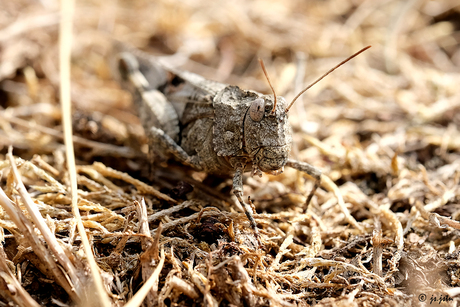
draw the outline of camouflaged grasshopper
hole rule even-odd
[[[294,101],[309,88],[344,63],[370,47],[366,47],[332,69],[304,90],[287,106],[285,98],[275,95],[262,62],[260,62],[274,95],[266,95],[253,91],[208,80],[196,74],[171,68],[157,58],[145,54],[137,50],[128,50],[118,44],[117,62],[123,86],[133,94],[135,103],[139,110],[139,115],[149,141],[149,150],[164,158],[172,158],[199,171],[233,176],[233,192],[242,206],[258,240],[258,230],[253,215],[253,207],[248,197],[249,204],[243,200],[243,173],[248,171],[261,176],[262,172],[278,175],[288,166],[306,173],[315,179],[315,184],[307,199],[307,205],[321,182],[321,171],[310,164],[289,159],[289,155],[292,139],[287,114]]]

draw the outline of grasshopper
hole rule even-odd
[[[329,71],[297,95],[288,106],[284,98],[275,94],[262,61],[260,63],[274,95],[266,95],[250,90],[244,90],[238,87],[208,80],[196,74],[170,67],[160,59],[117,43],[117,64],[122,86],[133,94],[140,118],[149,142],[149,152],[166,159],[172,158],[199,171],[216,174],[233,176],[233,192],[243,208],[258,241],[260,242],[257,225],[253,216],[255,210],[248,196],[248,202],[243,201],[243,173],[251,171],[252,175],[261,175],[265,173],[277,175],[283,172],[285,165],[309,174],[315,180],[313,188],[306,200],[307,206],[321,182],[321,170],[307,163],[289,159],[289,155],[292,141],[291,130],[287,114],[296,99],[308,89],[341,65],[370,47],[369,46],[356,53]]]

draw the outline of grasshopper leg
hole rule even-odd
[[[307,198],[306,201],[307,208],[313,196],[317,189],[321,184],[321,170],[305,162],[302,162],[294,160],[288,160],[286,164],[286,166],[293,168],[306,173],[307,174],[313,177],[315,180],[314,186]]]
[[[169,136],[162,130],[158,128],[154,127],[150,127],[148,132],[149,146],[149,152],[164,152],[169,154],[173,156],[177,161],[189,166],[190,166],[199,171],[204,170],[198,161],[198,157],[189,155]],[[165,151],[157,150],[160,148]]]
[[[242,183],[243,168],[237,168],[234,175],[233,180],[233,192],[236,197],[243,208],[244,212],[248,219],[253,230],[259,246],[261,245],[260,237],[256,222],[253,216],[253,211],[252,207],[243,200],[243,181]]]

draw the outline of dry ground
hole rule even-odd
[[[102,279],[114,307],[126,304],[153,273],[153,285],[144,305],[177,306],[312,306],[424,306],[438,304],[457,306],[460,289],[459,271],[460,168],[460,6],[457,0],[362,1],[358,0],[312,1],[205,1],[201,0],[127,1],[76,1],[72,55],[72,99],[78,186],[78,206]],[[65,159],[59,98],[58,23],[59,1],[0,0],[0,167],[2,192],[0,201],[0,307],[9,304],[55,306],[100,306],[71,206],[69,175]],[[307,209],[304,197],[313,186],[312,181],[287,168],[284,175],[245,179],[245,195],[250,195],[258,212],[255,216],[262,235],[263,247],[257,249],[249,224],[231,197],[231,180],[196,172],[173,162],[148,165],[145,138],[128,93],[124,92],[113,78],[109,62],[112,37],[154,54],[175,54],[184,61],[182,67],[211,79],[270,94],[256,58],[263,58],[276,92],[289,100],[312,80],[367,44],[373,47],[333,73],[305,94],[289,115],[295,135],[291,157],[316,165],[338,185],[340,193],[319,189]],[[6,155],[12,144],[14,157]],[[42,227],[50,230],[47,238]]]

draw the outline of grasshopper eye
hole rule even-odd
[[[265,101],[261,98],[257,98],[252,102],[250,107],[249,110],[249,114],[252,120],[258,122],[262,120],[264,116],[265,108]]]

